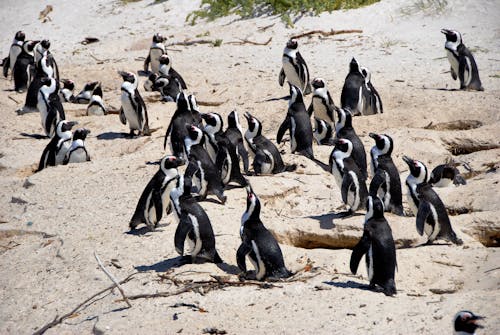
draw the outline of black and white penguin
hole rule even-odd
[[[398,170],[391,157],[394,146],[392,138],[385,134],[378,134],[370,133],[369,136],[375,140],[375,144],[370,151],[371,155],[371,168],[373,177],[369,189],[370,196],[378,197],[382,200],[385,210],[401,216],[404,215],[402,200],[402,193],[401,182]]]
[[[331,97],[326,85],[326,81],[321,78],[315,78],[312,82],[313,94],[311,103],[308,109],[308,113],[311,117],[314,112],[314,117],[324,121],[328,122],[329,125],[333,127],[335,123],[335,116],[334,116],[336,107]]]
[[[277,135],[277,143],[280,144],[284,134],[288,129],[290,135],[291,151],[293,153],[297,152],[310,159],[314,159],[312,144],[313,140],[313,133],[309,114],[307,113],[303,98],[302,91],[297,87],[289,83],[291,99],[289,101],[288,111],[285,119],[279,127]]]
[[[186,151],[189,163],[185,173],[185,178],[192,178],[197,190],[200,200],[204,200],[208,194],[212,194],[216,196],[223,205],[226,201],[226,197],[224,194],[224,185],[221,179],[221,176],[214,162],[211,160],[209,155],[204,146],[205,138],[202,130],[194,125],[186,125],[186,127],[188,134],[184,139]]]
[[[418,210],[420,201],[418,195],[417,190],[417,186],[422,183],[427,182],[428,176],[428,171],[426,166],[421,162],[417,160],[412,159],[407,156],[403,156],[403,159],[409,167],[410,173],[406,179],[405,183],[407,187],[407,201],[412,212],[416,217]]]
[[[383,113],[383,106],[382,101],[378,92],[373,85],[371,81],[371,72],[365,67],[360,66],[360,70],[363,75],[365,79],[365,86],[363,91],[364,99],[364,109],[362,113],[364,115],[371,115],[376,114]]]
[[[40,81],[41,86],[38,93],[37,108],[40,113],[42,127],[48,137],[54,136],[58,122],[65,119],[64,109],[59,97],[59,83],[54,78],[44,77]]]
[[[315,127],[313,135],[318,145],[333,145],[333,132],[332,128],[328,122],[324,120],[315,117]]]
[[[100,83],[94,88],[94,89],[89,103],[87,107],[87,115],[106,115],[107,113],[107,109],[105,106],[103,99],[103,94],[102,89]]]
[[[308,66],[298,50],[298,42],[294,39],[290,39],[287,43],[284,49],[282,59],[282,67],[279,76],[279,82],[280,86],[284,86],[285,78],[288,82],[297,87],[306,95],[311,94],[311,89]]]
[[[474,335],[477,328],[484,328],[485,327],[478,323],[478,321],[484,319],[484,317],[476,315],[473,312],[464,310],[459,312],[454,316],[453,323],[454,335]]]
[[[142,223],[146,224],[151,231],[155,229],[162,217],[164,210],[167,215],[172,211],[170,197],[171,191],[176,187],[176,183],[179,176],[178,167],[185,164],[184,160],[171,155],[167,155],[161,159],[159,169],[150,180],[144,189],[140,197],[133,215],[129,223],[130,230],[133,230]]]
[[[68,150],[65,155],[63,162],[64,166],[70,163],[80,163],[90,161],[90,155],[89,155],[84,142],[87,136],[90,132],[90,130],[83,128],[79,128],[74,131],[70,148]]]
[[[13,73],[13,69],[16,62],[17,58],[22,52],[23,44],[25,40],[25,32],[21,31],[16,32],[16,33],[10,48],[9,50],[9,54],[3,61],[3,74],[6,79],[10,69],[11,74]]]
[[[22,93],[27,89],[29,82],[30,78],[30,67],[34,66],[34,48],[38,41],[24,41],[21,53],[17,57],[12,72],[13,74],[15,90],[20,93]]]
[[[218,150],[218,140],[216,136],[220,138],[222,133],[223,125],[223,120],[219,113],[206,113],[200,115],[205,122],[205,126],[202,128],[204,133],[205,138],[205,142],[204,146],[213,162],[215,163]]]
[[[245,276],[247,276],[246,257],[248,256],[255,269],[255,276],[257,280],[262,280],[268,278],[288,278],[293,274],[286,268],[280,246],[272,234],[265,227],[260,218],[261,204],[257,196],[253,191],[249,184],[246,188],[247,192],[247,206],[241,220],[240,235],[242,242],[237,251],[236,258],[238,266]]]
[[[349,208],[347,212],[343,213],[346,216],[351,215],[365,204],[366,199],[368,195],[368,191],[366,185],[366,179],[363,175],[359,167],[353,158],[352,155],[353,146],[350,140],[342,138],[335,140],[335,146],[329,158],[330,171],[334,176],[338,186],[341,190],[341,196],[343,201]]]
[[[61,81],[63,85],[63,86],[59,91],[59,95],[61,102],[67,102],[74,103],[76,99],[76,98],[73,93],[74,91],[75,85],[73,81],[68,79],[62,79]]]
[[[121,75],[124,81],[121,86],[121,107],[119,116],[121,121],[125,126],[128,121],[130,130],[130,135],[134,137],[134,131],[137,130],[139,134],[149,136],[150,132],[148,120],[148,115],[145,103],[138,91],[138,78],[134,73],[130,72],[119,71],[118,73]]]
[[[177,187],[172,190],[170,197],[174,210],[175,215],[179,222],[174,237],[175,248],[179,255],[184,256],[184,245],[187,241],[191,248],[189,262],[206,261],[217,263],[224,263],[216,249],[215,237],[209,217],[205,211],[191,194],[191,179],[179,175],[177,179]]]
[[[230,112],[227,118],[228,122],[227,128],[224,134],[231,142],[236,149],[237,157],[242,160],[243,164],[244,171],[247,175],[249,169],[248,152],[245,147],[243,137],[243,131],[239,119],[238,112],[234,110],[235,111]]]
[[[363,234],[360,240],[353,249],[350,260],[350,269],[353,274],[356,274],[360,260],[365,255],[366,266],[371,289],[375,289],[377,285],[381,287],[385,295],[390,296],[396,294],[396,288],[394,278],[397,264],[396,257],[396,250],[391,228],[384,216],[384,206],[380,199],[376,197],[369,196],[366,202],[367,212],[365,219]]]
[[[160,66],[159,68],[159,72],[160,76],[168,76],[173,80],[177,79],[178,80],[180,84],[182,89],[187,89],[187,86],[184,80],[180,74],[172,67],[172,61],[169,55],[163,54],[159,59]]]
[[[42,170],[48,166],[55,166],[63,163],[65,156],[71,145],[72,134],[71,129],[77,122],[62,120],[57,123],[57,125],[55,134],[45,148],[40,159],[39,165],[37,171],[38,172]]]
[[[164,140],[164,150],[166,147],[168,138],[170,137],[171,152],[178,157],[187,159],[184,142],[184,140],[188,134],[187,125],[195,124],[193,116],[189,107],[189,103],[188,98],[184,92],[182,92],[177,95],[176,102],[177,108],[173,115],[167,128]]]
[[[163,43],[167,38],[163,36],[159,33],[156,33],[152,39],[152,43],[150,47],[148,55],[144,62],[144,71],[147,72],[150,65],[152,73],[159,73],[160,64],[159,60],[162,55],[166,54],[166,49]]]
[[[355,131],[352,125],[352,115],[349,109],[337,108],[337,123],[335,127],[336,133],[336,138],[343,138],[347,139],[351,142],[353,146],[353,150],[351,156],[359,167],[365,179],[367,178],[367,162],[365,149],[363,144],[358,136]]]
[[[251,152],[254,156],[253,167],[255,174],[275,174],[287,171],[293,171],[296,169],[296,165],[285,165],[282,159],[280,152],[274,144],[262,134],[262,123],[248,112],[244,114],[247,120],[248,126],[247,130],[244,135]]]
[[[364,108],[364,96],[363,92],[365,87],[365,78],[361,72],[358,63],[355,58],[352,58],[350,65],[350,69],[348,75],[346,76],[341,95],[341,108],[349,108],[353,116],[362,115]]]
[[[94,81],[92,82],[86,83],[84,87],[79,93],[76,97],[74,102],[80,104],[87,104],[90,102],[92,95],[93,90],[101,83],[98,81]]]
[[[460,81],[460,89],[465,90],[472,90],[483,91],[484,89],[482,86],[475,60],[472,54],[463,43],[461,34],[458,31],[446,29],[442,29],[441,31],[446,37],[445,47],[448,59],[451,65],[451,75],[454,80],[459,79]]]
[[[447,187],[452,183],[457,186],[462,185],[466,185],[466,181],[460,173],[456,167],[450,164],[442,164],[435,167],[432,171],[428,182],[434,187]]]

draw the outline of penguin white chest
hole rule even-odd
[[[153,73],[158,73],[159,71],[160,65],[159,58],[163,55],[164,51],[158,48],[152,48],[150,51],[151,69]]]
[[[69,153],[69,158],[68,163],[77,163],[86,162],[87,160],[87,154],[83,147],[79,147]]]
[[[315,117],[328,122],[331,122],[330,118],[327,114],[327,110],[325,105],[320,97],[313,97],[312,102],[313,104],[313,108]]]
[[[256,279],[258,280],[262,279],[265,275],[266,271],[265,265],[262,259],[259,248],[258,247],[254,240],[251,241],[253,251],[254,251],[256,259],[254,261],[250,256],[250,261],[251,261],[256,271]]]
[[[62,164],[66,155],[66,154],[70,148],[71,144],[70,141],[71,143],[70,139],[66,139],[68,140],[63,140],[63,141],[60,145],[59,149],[56,154],[56,165]]]
[[[139,130],[143,129],[142,128],[139,122],[138,114],[135,107],[131,102],[131,99],[135,98],[132,94],[130,97],[128,92],[122,92],[121,100],[122,104],[122,107],[126,118],[129,123],[129,125],[130,129]]]
[[[368,252],[366,256],[367,257],[366,261],[367,265],[367,271],[368,277],[370,281],[372,280],[374,272],[373,263],[373,247],[371,243]]]
[[[457,76],[458,76],[459,72],[459,64],[458,60],[452,51],[446,50],[447,56],[448,59],[452,69]]]
[[[299,74],[294,66],[290,61],[291,60],[287,57],[283,57],[283,69],[285,73],[285,75],[288,81],[289,82],[294,85],[298,87],[302,90],[304,90],[304,83],[302,79],[300,78]]]
[[[294,118],[292,117],[290,120],[290,124],[291,126],[290,131],[291,145],[291,149],[292,153],[296,150],[297,146],[297,141],[295,136],[296,128],[296,122]]]

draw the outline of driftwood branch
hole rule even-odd
[[[355,33],[363,33],[363,30],[356,29],[348,30],[335,30],[331,29],[330,31],[318,30],[314,30],[295,35],[290,38],[295,39],[318,34],[323,36],[324,37],[342,34]]]
[[[272,41],[272,37],[271,37],[265,42],[257,42],[246,39],[239,39],[239,41],[235,41],[227,42],[226,44],[240,45],[247,44],[255,45],[260,46],[267,46]]]
[[[222,102],[212,101],[207,101],[197,100],[197,104],[200,106],[219,106],[227,102],[227,100]]]
[[[167,46],[167,47],[172,46],[178,46],[176,45],[185,46],[189,46],[199,44],[212,44],[212,46],[215,42],[215,40],[199,39],[195,40],[188,40],[177,42],[169,43]]]
[[[94,255],[97,261],[99,266],[103,271],[116,286],[123,297],[125,301],[129,308],[132,307],[132,306],[126,296],[124,291],[117,280],[116,279],[104,266],[101,261],[96,252],[94,250]]]
[[[9,95],[8,98],[13,101],[17,104],[20,104],[20,102],[16,100],[16,99]]]

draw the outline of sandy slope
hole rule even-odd
[[[404,153],[434,167],[452,156],[445,143],[458,138],[498,144],[500,87],[497,56],[500,50],[499,2],[450,1],[445,13],[431,15],[424,11],[402,14],[414,1],[385,1],[366,8],[302,18],[293,29],[285,29],[278,18],[261,18],[242,21],[227,19],[190,26],[184,25],[185,14],[198,5],[190,1],[166,1],[156,5],[149,0],[127,5],[105,1],[53,2],[52,21],[42,24],[36,19],[43,8],[37,1],[6,1],[0,12],[2,55],[6,54],[15,31],[22,28],[30,39],[49,37],[63,77],[74,79],[79,90],[86,81],[102,80],[107,104],[119,107],[119,69],[139,70],[154,32],[161,31],[176,42],[210,32],[206,38],[224,40],[220,48],[203,45],[171,48],[174,65],[200,100],[226,102],[219,107],[204,107],[202,111],[217,111],[225,116],[233,109],[249,111],[263,120],[266,134],[273,139],[288,105],[284,100],[265,101],[288,93],[277,85],[282,48],[289,35],[313,29],[363,29],[363,33],[300,40],[301,51],[314,76],[326,78],[336,104],[338,100],[351,56],[372,70],[372,80],[384,101],[385,113],[379,116],[355,118],[355,126],[367,148],[372,147],[369,131],[389,133],[396,143],[394,158],[404,180],[408,172],[401,158]],[[177,255],[173,247],[174,224],[171,216],[164,218],[158,231],[136,235],[127,234],[128,224],[140,193],[158,167],[145,164],[164,155],[162,135],[176,106],[157,102],[158,95],[145,92],[152,128],[161,128],[150,137],[125,139],[120,134],[129,130],[120,124],[117,115],[82,117],[84,105],[65,105],[68,117],[93,131],[87,143],[93,162],[50,168],[32,176],[32,172],[47,141],[32,139],[19,134],[41,134],[40,117],[36,114],[17,116],[14,112],[25,97],[12,91],[11,81],[0,81],[1,141],[0,229],[29,231],[23,235],[0,233],[0,292],[0,333],[30,333],[110,284],[92,257],[94,249],[119,279],[139,270],[139,274],[124,286],[127,294],[175,290],[156,276],[169,269]],[[482,335],[499,332],[500,279],[498,267],[500,259],[497,249],[487,248],[463,232],[472,223],[491,222],[498,227],[499,172],[485,172],[492,166],[498,168],[500,148],[452,157],[480,172],[466,186],[437,190],[449,206],[472,208],[471,213],[450,218],[465,246],[442,245],[398,250],[397,297],[391,298],[359,288],[366,283],[366,272],[362,269],[363,278],[347,276],[350,250],[302,249],[282,244],[287,265],[294,271],[303,267],[309,257],[320,274],[304,282],[281,284],[282,288],[262,289],[248,286],[208,292],[205,296],[193,292],[174,297],[132,301],[132,309],[124,309],[117,292],[112,292],[48,333],[89,333],[94,326],[107,333],[200,333],[205,326],[224,329],[231,334],[358,333],[425,334],[451,331],[451,318],[458,310],[469,309],[487,317]],[[250,177],[257,194],[279,193],[299,184],[299,191],[285,196],[283,202],[267,203],[261,217],[270,226],[294,224],[307,216],[329,213],[341,205],[340,193],[332,177],[304,158],[288,154],[289,146],[284,144],[285,160],[298,163],[307,174],[291,173],[269,178]],[[235,253],[240,243],[238,229],[245,206],[245,192],[241,188],[227,191],[228,203],[224,206],[209,202],[202,203],[213,223],[219,252],[228,265],[219,268],[212,264],[190,265],[170,270],[180,278],[206,279],[211,275],[237,275]],[[462,31],[466,45],[474,50],[485,92],[442,91],[437,88],[455,88],[443,50],[444,38],[438,31],[445,26]],[[429,124],[458,120],[480,120],[484,126],[471,130],[436,131],[423,128]],[[242,38],[262,42],[274,38],[268,46],[232,45],[227,43]],[[177,302],[196,303],[208,313],[169,307]],[[314,147],[317,158],[327,162],[331,147]],[[102,42],[85,46],[78,43],[86,36],[97,36]],[[458,289],[454,294],[436,295],[428,289]],[[24,199],[26,204],[11,203],[12,196]],[[109,264],[112,259],[117,259],[121,269]],[[22,187],[27,177],[34,186]],[[387,215],[389,223],[400,218]],[[351,219],[363,223],[362,215]],[[56,237],[39,235],[41,231]]]

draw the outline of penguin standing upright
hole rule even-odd
[[[140,223],[145,223],[150,230],[154,230],[163,216],[163,210],[167,214],[171,212],[170,192],[176,187],[176,182],[179,176],[177,167],[184,165],[185,161],[175,156],[167,155],[161,159],[159,169],[150,180],[144,189],[140,197],[133,215],[129,223],[130,230],[134,230]]]
[[[341,94],[341,108],[349,108],[353,116],[362,115],[364,108],[365,103],[364,98],[365,78],[361,72],[359,65],[355,58],[352,58],[348,75],[346,76],[343,88]]]
[[[369,196],[366,202],[367,212],[365,219],[363,234],[361,239],[353,249],[350,260],[350,268],[352,273],[356,274],[359,263],[364,254],[371,289],[375,289],[377,284],[381,287],[385,295],[390,296],[396,294],[396,288],[394,278],[397,264],[396,257],[396,250],[391,229],[387,221],[384,217],[384,206],[380,199],[376,197]]]
[[[177,79],[182,89],[187,89],[187,86],[184,80],[180,74],[172,67],[172,62],[170,56],[169,56],[165,54],[159,58],[160,67],[159,68],[159,74],[162,76],[169,76],[170,80],[174,80]]]
[[[144,62],[144,71],[147,72],[150,65],[152,73],[158,73],[160,66],[159,58],[164,54],[166,54],[166,49],[163,43],[167,38],[163,36],[159,33],[156,33],[152,39],[152,43],[150,47],[148,55]]]
[[[90,132],[90,130],[83,128],[79,128],[74,131],[70,148],[68,150],[65,155],[63,162],[64,165],[67,165],[69,163],[78,163],[90,161],[90,156],[85,146],[84,142],[87,136]]]
[[[407,187],[407,199],[410,209],[415,217],[417,214],[420,203],[417,191],[417,186],[422,183],[427,182],[428,176],[428,171],[426,166],[421,162],[417,160],[414,160],[406,156],[403,156],[403,160],[406,162],[410,169],[410,173],[406,179],[405,183]]]
[[[167,128],[164,140],[164,150],[166,147],[168,138],[170,137],[171,150],[174,155],[181,158],[187,158],[185,150],[184,140],[188,135],[188,131],[186,127],[188,125],[194,124],[194,119],[189,107],[188,98],[184,92],[180,92],[176,99],[177,108],[173,115]]]
[[[311,116],[314,112],[314,117],[327,122],[330,126],[334,126],[335,122],[335,116],[334,116],[336,107],[331,97],[326,85],[326,81],[321,78],[315,78],[312,82],[313,91],[313,95],[311,103],[308,109],[308,114]]]
[[[315,117],[315,127],[313,135],[319,146],[320,145],[332,145],[333,143],[333,132],[332,128],[328,122],[326,121]]]
[[[119,113],[120,121],[125,125],[128,121],[130,130],[130,135],[134,137],[134,131],[138,130],[139,135],[143,135],[150,136],[150,132],[148,120],[148,115],[145,103],[138,91],[138,77],[133,73],[129,72],[119,71],[119,73],[122,77],[124,81],[121,86],[121,101],[122,105]]]
[[[364,115],[371,115],[376,114],[383,113],[383,106],[382,101],[378,92],[373,85],[371,81],[371,74],[369,70],[365,67],[360,67],[360,70],[364,77],[365,81],[363,92],[364,97],[365,101],[364,105],[364,109],[362,113]]]
[[[466,185],[466,180],[462,177],[460,173],[456,167],[450,164],[442,164],[435,167],[432,171],[430,175],[429,182],[433,187],[446,187],[452,183],[457,186],[462,185]]]
[[[89,103],[87,107],[87,115],[106,115],[107,113],[107,109],[104,104],[103,98],[103,94],[102,89],[100,83],[94,88],[94,89]]]
[[[84,87],[79,93],[76,97],[74,102],[80,104],[87,104],[90,102],[92,95],[93,90],[101,83],[98,81],[94,81],[85,84]]]
[[[64,84],[62,88],[60,88],[59,95],[61,102],[67,102],[74,103],[76,98],[73,93],[75,86],[74,82],[71,80],[67,79],[63,79],[60,81]]]
[[[55,134],[45,148],[40,159],[39,165],[37,171],[38,172],[42,170],[48,166],[55,166],[63,163],[64,158],[71,145],[71,141],[72,135],[71,129],[77,122],[62,120],[57,123],[57,125]]]
[[[453,321],[454,335],[475,335],[476,329],[481,328],[485,328],[477,322],[485,318],[477,315],[470,311],[464,310],[457,313],[454,317]]]
[[[288,82],[297,87],[306,95],[311,94],[311,89],[308,66],[298,50],[298,42],[294,39],[290,39],[287,43],[284,49],[282,59],[282,67],[279,76],[279,82],[280,86],[283,86],[286,78]]]
[[[38,93],[38,99],[37,108],[40,112],[42,128],[44,129],[45,133],[48,137],[52,137],[54,135],[58,122],[65,119],[64,109],[59,97],[58,90],[59,92],[59,83],[54,78],[44,77],[40,81],[41,86]]]
[[[375,140],[375,144],[370,151],[371,155],[371,166],[373,178],[370,184],[369,191],[369,195],[376,197],[378,196],[383,202],[385,210],[401,216],[404,215],[402,200],[402,195],[401,182],[398,170],[391,157],[394,146],[392,138],[387,135],[370,133],[369,136]]]
[[[236,257],[238,266],[245,276],[247,276],[246,257],[247,255],[255,268],[255,276],[257,280],[262,280],[269,277],[274,278],[288,278],[293,274],[286,268],[280,246],[272,234],[265,227],[260,218],[261,205],[259,199],[252,189],[250,185],[246,186],[247,194],[247,206],[241,220],[240,235],[242,242],[237,251]]]
[[[463,44],[461,35],[458,31],[446,29],[442,29],[441,31],[446,37],[445,50],[446,48],[447,56],[451,66],[451,75],[454,80],[459,79],[460,81],[460,90],[472,90],[483,91],[484,89],[482,86],[477,67],[474,57],[467,47]]]
[[[22,51],[24,40],[25,42],[25,32],[21,31],[16,32],[16,33],[10,48],[9,50],[9,54],[3,61],[3,74],[5,78],[7,78],[9,70],[11,71],[11,74],[13,74],[13,69],[16,62],[17,58]]]
[[[291,97],[286,117],[278,129],[277,138],[277,143],[280,144],[286,130],[289,131],[291,147],[291,153],[297,152],[296,151],[310,159],[314,159],[313,148],[312,150],[313,134],[309,113],[307,113],[300,88],[289,83],[290,89],[290,95]]]
[[[34,65],[34,56],[33,51],[35,46],[38,41],[25,41],[23,44],[22,51],[17,57],[12,71],[14,80],[15,90],[20,93],[22,93],[26,90],[29,83],[29,73],[30,67]]]
[[[229,139],[235,148],[238,156],[243,162],[243,167],[246,174],[248,173],[249,164],[248,157],[248,152],[245,147],[243,137],[243,131],[239,119],[238,112],[234,110],[227,116],[228,124],[227,128],[225,132],[225,136]]]
[[[184,256],[184,246],[186,240],[191,247],[190,256],[190,262],[203,261],[207,261],[219,264],[223,262],[216,249],[214,232],[209,217],[205,211],[191,194],[191,179],[181,176],[177,178],[177,187],[172,190],[170,194],[170,198],[174,208],[174,212],[179,222],[174,237],[175,248],[179,255]]]

